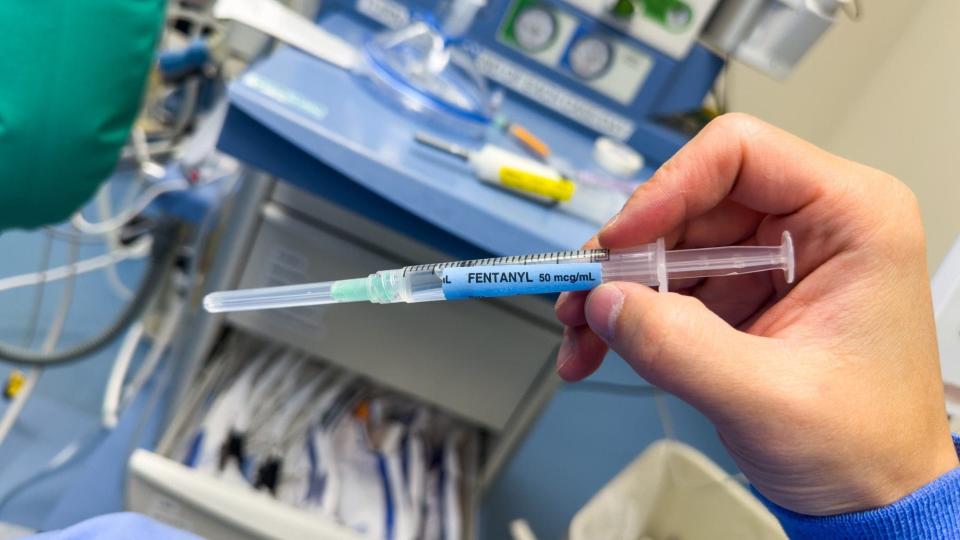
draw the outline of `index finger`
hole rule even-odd
[[[598,237],[603,246],[613,248],[628,247],[652,241],[677,229],[687,222],[701,216],[728,198],[746,208],[763,213],[782,215],[792,213],[817,200],[835,180],[832,175],[842,160],[798,138],[750,116],[739,114],[728,114],[714,120],[657,171],[649,181],[637,189],[618,216],[601,230]]]

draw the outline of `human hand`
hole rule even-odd
[[[783,507],[803,514],[828,515],[886,506],[959,465],[946,419],[925,256],[924,235],[916,198],[905,185],[882,172],[836,157],[758,120],[742,115],[726,115],[712,122],[635,192],[622,211],[588,245],[622,249],[664,237],[676,249],[738,244],[777,245],[784,230],[792,232],[796,252],[796,284],[788,287],[782,274],[770,272],[669,284],[677,293],[662,294],[639,284],[612,282],[587,293],[564,293],[556,304],[557,317],[568,327],[558,357],[558,373],[570,382],[584,378],[598,367],[609,345],[644,378],[696,407],[716,425],[719,435],[739,467],[761,493]]]

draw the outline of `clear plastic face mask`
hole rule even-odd
[[[492,119],[494,106],[485,81],[473,64],[472,56],[456,45],[452,45],[439,28],[423,20],[417,20],[402,28],[385,32],[374,37],[363,47],[363,60],[357,67],[357,73],[370,82],[372,87],[381,97],[398,103],[436,127],[446,127],[455,132],[478,135],[483,132]]]

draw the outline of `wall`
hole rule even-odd
[[[728,90],[730,109],[753,113],[839,154],[888,171],[906,182],[919,195],[928,237],[928,263],[932,274],[960,230],[960,104],[956,103],[960,92],[960,35],[955,28],[960,19],[960,3],[956,0],[864,0],[864,18],[854,23],[842,17],[785,82],[774,81],[743,66],[734,64],[729,73]]]
[[[932,274],[960,232],[960,97],[960,33],[956,30],[960,19],[960,3],[956,0],[927,0],[871,82],[828,139],[827,146],[833,151],[892,173],[910,185],[919,198],[927,233],[928,263]]]

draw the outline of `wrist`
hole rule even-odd
[[[802,514],[782,507],[766,498],[754,488],[754,492],[779,520],[790,538],[909,538],[960,538],[960,467],[955,467],[938,477],[885,506],[860,511],[824,516]],[[960,437],[953,435],[953,458],[956,462],[960,452]]]
[[[790,470],[792,482],[785,482],[784,467],[757,466],[765,463],[737,452],[738,448],[721,435],[722,440],[733,458],[757,491],[779,506],[802,515],[827,516],[865,511],[890,505],[959,466],[960,460],[949,431],[944,430],[943,435],[919,437],[912,443],[863,435],[826,451],[823,447],[793,446],[794,456],[790,461],[798,466]]]
[[[935,443],[922,446],[915,451],[901,458],[900,462],[888,464],[888,487],[879,498],[863,505],[855,510],[866,510],[890,505],[913,493],[960,466],[960,449],[958,436],[951,436],[948,431],[943,436],[934,438]]]

